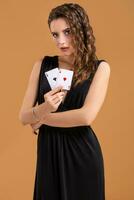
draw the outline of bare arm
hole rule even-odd
[[[65,127],[69,127],[85,125],[91,125],[91,124],[94,120],[96,118],[97,114],[101,108],[105,98],[109,80],[110,74],[110,67],[108,63],[106,62],[101,62],[94,76],[93,80],[86,97],[83,107],[79,109],[77,109],[61,112],[53,113],[49,113],[39,122],[42,124],[51,125],[49,126]]]
[[[91,85],[87,95],[84,103],[83,108],[85,108],[86,112],[87,124],[89,124],[89,125],[94,121],[102,107],[106,96],[109,82],[110,76],[110,66],[107,62],[103,61],[104,62],[101,62],[98,68],[94,77]]]
[[[21,121],[23,125],[29,124],[37,122],[37,121],[33,114],[32,109],[36,102],[37,92],[38,86],[39,76],[42,60],[42,59],[38,61],[34,64],[31,74],[30,75],[30,76],[27,89],[25,94],[21,108],[19,114],[19,120]],[[36,114],[40,119],[48,112],[47,107],[44,102],[41,104],[34,107],[36,110]]]
[[[69,127],[82,126],[87,125],[86,122],[85,110],[82,108],[78,109],[76,109],[62,112],[50,113],[46,114],[46,116],[38,123],[40,124],[44,124],[52,126],[61,127]]]

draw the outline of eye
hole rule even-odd
[[[57,36],[57,34],[56,33],[52,33],[52,35],[55,39]]]
[[[68,35],[72,32],[70,30],[66,30],[65,33],[65,35]]]

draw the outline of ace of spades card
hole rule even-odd
[[[58,68],[55,68],[46,72],[45,73],[47,79],[52,90],[53,89],[54,89],[56,85],[57,79],[59,72]]]

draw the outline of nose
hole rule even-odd
[[[66,43],[66,39],[65,39],[64,35],[61,34],[58,39],[59,46],[60,45],[65,44]]]

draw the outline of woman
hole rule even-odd
[[[21,122],[25,125],[30,124],[35,134],[38,129],[37,156],[37,161],[35,183],[33,198],[35,200],[105,200],[105,190],[104,169],[103,158],[101,148],[97,138],[91,126],[101,108],[105,98],[110,75],[110,65],[104,60],[98,60],[96,55],[95,38],[87,15],[85,11],[80,5],[71,3],[65,3],[51,10],[48,20],[48,24],[53,38],[56,45],[60,50],[60,55],[52,56],[47,56],[36,62],[31,73],[28,86],[19,115]],[[52,89],[50,87],[44,74],[47,71],[56,67],[75,71],[74,74],[71,89],[67,91],[62,90],[62,86]]]

